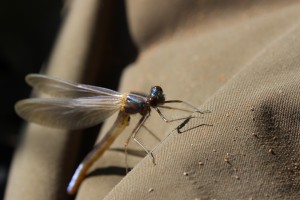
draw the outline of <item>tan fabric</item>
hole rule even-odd
[[[173,129],[181,123],[165,124],[153,110],[147,126],[161,138],[171,135],[154,150],[155,166],[149,156],[142,160],[139,156],[128,154],[129,167],[137,166],[124,178],[121,174],[125,172],[124,153],[115,150],[124,146],[124,142],[134,125],[134,118],[130,127],[114,143],[111,150],[95,163],[76,196],[77,200],[90,199],[211,199],[300,199],[300,158],[299,154],[300,124],[299,98],[300,94],[300,22],[300,1],[222,1],[159,1],[126,1],[126,8],[130,31],[133,40],[140,51],[137,60],[124,71],[120,85],[120,91],[148,91],[152,85],[161,85],[168,99],[179,99],[187,101],[203,110],[211,110],[209,114],[196,114],[200,118],[191,119],[182,129],[183,133],[179,134]],[[68,199],[64,193],[65,187],[74,167],[74,158],[66,159],[68,155],[77,156],[76,143],[78,139],[74,134],[56,134],[52,130],[30,125],[27,129],[25,139],[16,155],[11,173],[6,195],[6,200],[23,199]],[[146,145],[153,146],[158,142],[142,132],[139,137]],[[77,7],[88,2],[77,0],[73,8],[73,19],[84,11]],[[71,69],[56,73],[61,77],[80,80],[79,75],[67,77]],[[105,133],[113,122],[113,118],[106,123],[101,132]],[[71,43],[60,46],[68,35],[64,35],[56,46],[60,49]],[[65,59],[67,65],[70,57],[60,58],[54,56],[52,61]],[[48,71],[56,75],[54,65],[50,64]],[[132,143],[130,149],[141,150],[138,146]],[[66,28],[71,22],[65,24],[65,33],[72,28]],[[203,122],[214,126],[200,126]],[[57,51],[59,55],[69,53]],[[80,66],[76,70],[81,73]],[[94,12],[104,12],[100,9]],[[79,38],[70,38],[75,41]]]

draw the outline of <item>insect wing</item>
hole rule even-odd
[[[56,78],[38,74],[30,74],[26,76],[26,82],[34,88],[40,91],[55,97],[75,98],[84,97],[107,96],[113,96],[120,97],[121,95],[119,92],[115,91],[105,88],[94,86],[82,84],[75,83],[70,81],[67,81]]]
[[[99,124],[114,113],[120,109],[121,98],[100,96],[101,97],[92,97],[72,99],[48,98],[33,98],[19,101],[15,106],[16,112],[23,118],[28,121],[48,126],[55,128],[72,129],[79,129],[93,126]]]

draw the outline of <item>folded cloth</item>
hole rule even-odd
[[[298,1],[226,1],[209,2],[205,1],[185,2],[161,2],[127,1],[126,6],[130,35],[139,52],[136,61],[127,67],[122,76],[120,87],[121,92],[137,91],[147,93],[151,86],[158,85],[163,88],[167,99],[178,99],[186,101],[203,111],[210,110],[209,114],[194,113],[190,120],[165,124],[153,110],[146,126],[163,140],[160,144],[143,131],[137,136],[146,145],[153,146],[157,145],[153,152],[155,166],[150,155],[143,158],[134,152],[142,149],[132,142],[128,148],[127,165],[125,162],[124,143],[135,123],[134,117],[129,126],[106,153],[94,164],[89,174],[80,187],[75,199],[108,199],[268,199],[300,199],[299,180],[300,173],[299,138],[300,114],[299,110],[300,84],[300,34],[299,11],[300,5]],[[80,139],[71,134],[63,133],[57,134],[45,128],[29,126],[25,139],[15,157],[6,194],[6,200],[21,199],[68,199],[65,193],[66,185],[75,167],[75,158],[78,154],[76,143]],[[99,135],[99,141],[113,123],[113,117],[106,122]],[[48,69],[53,74],[68,75],[69,70],[57,72],[52,61]],[[125,177],[126,165],[133,168]],[[87,10],[77,9],[78,14]],[[65,161],[69,154],[73,157]],[[40,137],[39,143],[33,140]],[[93,12],[104,12],[100,9]],[[175,128],[180,126],[180,132]]]

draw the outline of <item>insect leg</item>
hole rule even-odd
[[[132,132],[128,138],[125,143],[125,152],[127,152],[127,147],[129,142],[131,138],[140,146],[142,147],[144,151],[152,157],[152,160],[155,165],[155,162],[154,157],[152,153],[152,152],[147,149],[136,137],[136,136],[140,129],[143,125],[150,115],[150,113],[145,114],[147,115],[142,116],[142,117],[139,121],[135,128],[134,128]],[[126,157],[126,164],[127,162],[127,155]]]
[[[145,130],[147,130],[147,132],[151,135],[159,142],[161,142],[161,139],[156,135],[147,127],[143,124],[144,125],[142,125]]]
[[[159,109],[160,108],[155,108],[155,109],[163,120],[167,123],[181,120],[186,120],[187,119],[187,117],[178,118],[174,119],[168,119],[163,115]],[[194,117],[193,117],[189,116],[188,118],[196,118]]]
[[[195,113],[196,112],[197,112],[201,114],[210,113],[210,111],[209,110],[203,111],[201,111],[196,107],[184,101],[178,100],[167,100],[169,101],[165,101],[164,104],[171,103],[181,103],[193,109]],[[182,110],[184,111],[184,109],[180,109],[166,106],[160,106],[160,107],[169,109],[173,109]]]

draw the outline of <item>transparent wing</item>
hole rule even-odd
[[[19,101],[15,106],[16,112],[23,118],[28,121],[48,126],[55,128],[72,129],[78,129],[90,127],[99,124],[118,110],[120,110],[121,98],[105,97],[92,97],[72,99],[37,98],[33,98]]]
[[[100,87],[82,84],[75,83],[70,81],[67,81],[56,78],[38,74],[30,74],[26,76],[26,82],[34,88],[40,91],[55,97],[60,97],[75,98],[82,97],[105,96],[113,96],[120,97],[121,95],[119,92],[104,88]]]

